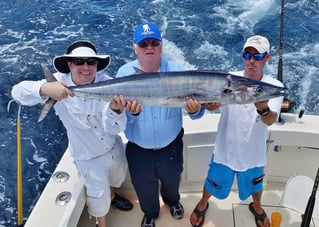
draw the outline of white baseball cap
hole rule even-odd
[[[252,47],[256,49],[259,53],[265,53],[265,52],[269,53],[270,49],[270,44],[267,38],[264,37],[259,35],[257,35],[249,37],[243,47],[243,53],[247,47]]]

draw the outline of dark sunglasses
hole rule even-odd
[[[252,54],[245,52],[243,54],[243,58],[246,60],[250,60],[252,56],[254,59],[254,60],[259,61],[259,60],[263,60],[267,54],[266,52],[264,53],[260,53]]]
[[[81,58],[72,58],[71,62],[75,65],[80,66],[85,64],[86,62],[87,64],[88,65],[94,65],[98,63],[98,59],[94,58],[83,59]]]
[[[141,48],[145,48],[149,45],[151,45],[153,47],[159,46],[160,45],[160,41],[156,40],[145,40],[143,41],[137,45]]]

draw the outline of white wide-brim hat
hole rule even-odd
[[[98,55],[95,48],[93,44],[87,41],[77,41],[70,45],[68,49],[67,54],[55,57],[53,60],[53,64],[56,70],[62,73],[69,73],[70,71],[67,62],[71,61],[72,58],[94,58],[98,59],[97,71],[100,71],[105,69],[109,66],[110,62],[110,56],[108,55]]]

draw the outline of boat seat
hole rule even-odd
[[[286,185],[280,200],[280,205],[292,209],[301,213],[302,214],[304,213],[308,202],[308,200],[312,192],[313,188],[314,182],[310,177],[302,175],[297,175],[299,176],[294,176],[289,178]],[[313,212],[312,217],[319,217],[319,199],[317,194],[315,205]]]

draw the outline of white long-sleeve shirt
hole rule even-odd
[[[109,102],[78,97],[69,97],[57,102],[54,106],[55,111],[63,123],[65,128],[66,128],[69,141],[68,148],[73,156],[74,160],[88,160],[102,155],[110,150],[114,145],[116,136],[119,132],[124,131],[126,124],[126,116],[124,111],[120,114],[115,113],[109,106]],[[30,106],[45,102],[48,97],[40,97],[40,88],[45,81],[44,79],[40,81],[23,81],[13,87],[12,92],[12,97],[21,104]],[[54,75],[56,79],[63,82],[68,86],[72,86],[76,85],[72,82],[70,74],[55,73]],[[103,81],[111,78],[110,77],[97,73],[95,80],[95,82]]]

